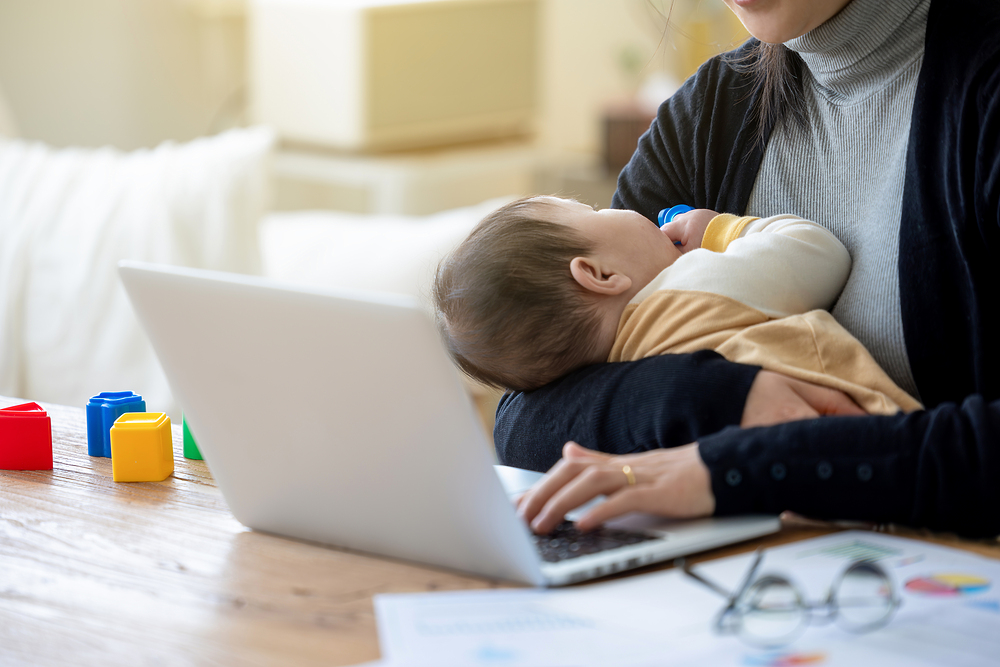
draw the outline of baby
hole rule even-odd
[[[449,351],[462,370],[479,382],[527,392],[595,362],[634,360],[654,355],[712,349],[729,359],[844,391],[869,413],[886,414],[921,409],[920,404],[893,383],[865,349],[827,313],[850,274],[851,257],[835,235],[816,224],[787,214],[763,219],[721,214],[701,208],[682,214],[660,228],[635,211],[615,209],[596,210],[573,200],[542,196],[517,200],[487,215],[437,269],[433,298]]]

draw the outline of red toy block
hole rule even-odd
[[[28,403],[0,409],[0,470],[52,470],[53,464],[51,421],[46,412],[37,403]]]

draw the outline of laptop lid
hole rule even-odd
[[[444,351],[431,318],[412,298],[398,295],[286,287],[264,278],[123,261],[118,270],[139,320],[148,335],[209,468],[237,521],[258,530],[540,586],[545,580],[527,527],[518,519],[492,467],[492,455],[463,384]]]
[[[264,278],[122,261],[119,270],[129,296],[222,494],[239,522],[258,530],[535,585],[572,583],[743,540],[780,529],[774,516],[716,517],[692,521],[669,521],[645,515],[629,515],[608,523],[611,530],[641,531],[647,537],[639,544],[566,554],[553,563],[551,539],[532,536],[505,495],[526,489],[540,474],[492,465],[493,456],[458,372],[448,358],[430,316],[409,296],[354,291],[334,291],[285,286]]]

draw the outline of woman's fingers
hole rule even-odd
[[[805,399],[792,388],[792,378],[770,371],[760,370],[754,380],[747,396],[740,426],[746,428],[780,423],[819,416],[819,412],[811,407]]]
[[[533,497],[526,501],[521,512],[534,531],[540,533],[549,532],[564,519],[566,513],[601,495],[609,496],[606,501],[589,510],[577,523],[582,530],[589,530],[612,518],[633,511],[644,511],[667,517],[690,517],[710,515],[714,510],[715,500],[711,490],[710,475],[698,452],[698,445],[694,443],[683,447],[619,456],[613,456],[566,445],[564,457],[529,493]]]
[[[631,488],[624,488],[612,495],[604,502],[590,509],[580,517],[576,524],[581,531],[588,531],[594,529],[609,520],[628,513],[638,511],[651,511],[644,506],[648,503],[648,489],[655,488],[651,486],[644,488],[639,486]]]
[[[715,508],[715,500],[711,488],[711,475],[700,456],[697,442],[685,446],[616,458],[615,463],[622,463],[629,459],[630,466],[636,473],[636,484],[625,488],[609,497],[607,501],[587,511],[577,523],[581,530],[589,530],[612,518],[634,511],[639,511],[670,518],[689,518],[712,515]]]
[[[814,409],[821,415],[837,415],[856,416],[868,414],[848,396],[842,392],[834,389],[796,380],[793,380],[793,390],[797,393]]]
[[[569,441],[564,446],[562,452],[563,459],[578,461],[594,461],[611,459],[611,455],[604,453],[591,450],[581,446],[573,441]]]
[[[611,463],[603,462],[590,465],[553,494],[530,524],[534,532],[542,534],[547,533],[564,520],[566,513],[588,502],[599,495],[608,495],[628,485],[628,479],[621,467]]]
[[[601,457],[607,457],[607,455],[587,450],[571,441],[563,447],[563,457],[528,491],[521,497],[517,504],[518,512],[527,523],[531,524],[539,512],[554,494],[588,466],[592,462]]]
[[[837,390],[794,379],[775,372],[760,370],[756,377],[747,396],[740,426],[745,428],[770,425],[833,414],[842,415],[862,415],[867,414],[845,394]]]

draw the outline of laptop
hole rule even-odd
[[[670,522],[633,514],[583,537],[567,524],[549,536],[534,536],[516,514],[510,498],[528,488],[540,474],[493,466],[494,457],[460,374],[448,357],[430,314],[412,297],[385,293],[323,290],[285,284],[258,277],[123,261],[118,270],[134,309],[151,342],[208,467],[237,521],[254,530],[537,586],[556,586],[584,580],[775,532],[780,526],[776,516],[753,516]]]

